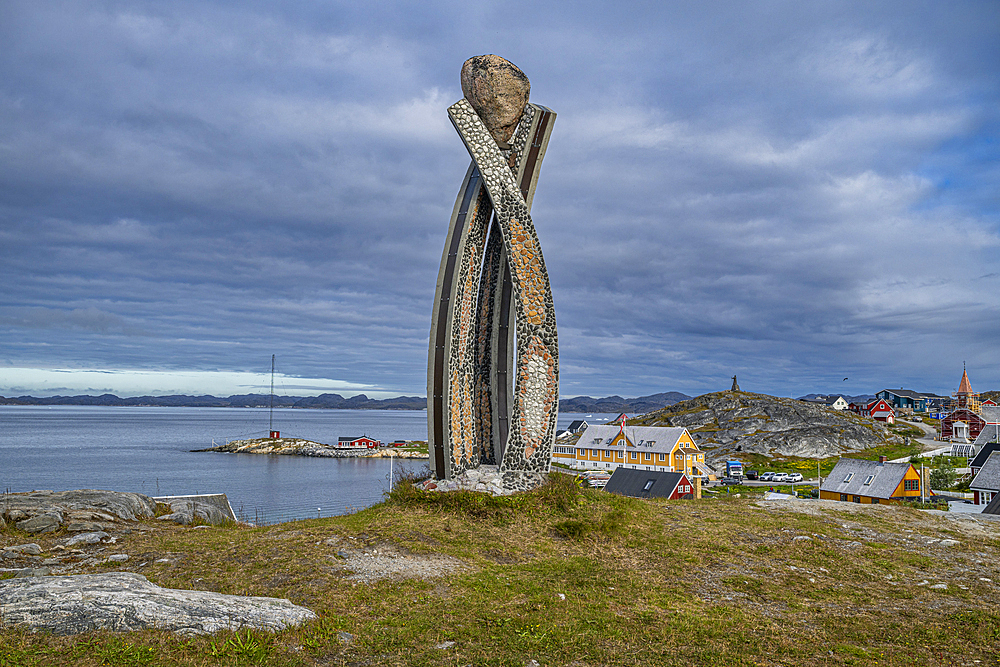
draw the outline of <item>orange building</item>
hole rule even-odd
[[[879,461],[841,458],[820,487],[820,499],[833,500],[866,504],[885,504],[921,499],[921,481],[919,473],[911,463],[888,463],[885,457],[880,457]]]
[[[708,476],[704,455],[686,429],[678,427],[626,427],[623,435],[618,425],[589,425],[574,446],[554,446],[552,461],[578,469],[603,470],[613,470],[619,467],[650,471],[679,472],[691,476]]]

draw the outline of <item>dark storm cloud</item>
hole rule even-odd
[[[958,364],[967,359],[982,385],[1000,382],[996,261],[1000,248],[997,194],[998,11],[994,3],[927,4],[653,3],[624,7],[601,4],[394,4],[276,3],[9,2],[0,11],[0,276],[6,288],[0,303],[0,358],[9,367],[257,371],[276,352],[286,373],[422,395],[431,297],[448,217],[468,159],[443,110],[460,96],[458,68],[472,54],[497,52],[519,64],[532,79],[532,99],[559,112],[533,210],[550,273],[560,324],[563,394],[639,394],[673,389],[694,393],[720,388],[737,372],[745,388],[785,394],[838,388],[854,394],[904,382],[943,393],[954,388]]]

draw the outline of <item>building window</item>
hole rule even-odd
[[[879,504],[880,502],[881,501],[877,498],[872,498],[871,503],[874,504]]]
[[[869,475],[866,479],[864,483],[864,485],[870,485],[873,480],[875,475]]]
[[[661,453],[661,454],[658,455],[658,460],[661,462],[665,461],[666,457],[666,455]]]
[[[645,453],[644,456],[644,460],[648,461],[651,460],[651,454],[649,453]]]
[[[847,474],[844,480],[844,484],[850,482],[854,475],[853,471],[852,473]]]
[[[904,491],[919,491],[919,480],[904,480]]]
[[[646,492],[650,491],[655,482],[655,480],[651,479],[646,482],[646,483],[643,488],[643,491]]]
[[[840,500],[846,502],[848,499],[847,494],[840,494]]]
[[[856,495],[854,496],[853,497],[853,502],[856,503],[860,503],[861,501],[861,497]]]
[[[637,459],[637,453],[635,452],[630,452],[630,459],[634,460]]]

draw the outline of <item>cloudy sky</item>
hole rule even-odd
[[[964,360],[976,390],[1000,389],[1000,7],[996,0],[958,2],[453,2],[55,1],[4,0],[0,13],[0,393],[239,393],[263,387],[275,353],[285,394],[425,395],[428,330],[435,282],[451,208],[470,160],[444,110],[461,96],[458,71],[466,57],[486,53],[503,54],[530,76],[532,100],[559,113],[534,200],[533,214],[549,270],[559,325],[562,396],[636,395],[675,390],[693,394],[727,388],[735,372],[743,389],[790,396],[817,391],[864,393],[895,386],[946,393],[956,390]]]

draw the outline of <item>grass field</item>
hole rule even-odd
[[[578,487],[570,476],[555,475],[546,488],[502,499],[469,492],[427,493],[401,482],[386,502],[352,515],[253,528],[242,526],[191,529],[149,521],[120,532],[114,551],[132,555],[126,566],[161,586],[288,598],[317,612],[319,620],[276,634],[248,631],[187,639],[154,630],[122,635],[99,632],[63,638],[14,628],[0,630],[0,665],[527,665],[678,665],[998,665],[1000,653],[1000,524],[974,523],[905,508],[829,503],[762,504],[744,497],[678,501],[640,501]],[[447,578],[357,581],[337,553],[342,550],[452,557],[463,564]],[[28,537],[8,528],[0,534],[0,545],[22,544]],[[32,537],[48,554],[64,535]],[[93,565],[77,571],[108,571],[107,565]],[[958,542],[951,547],[939,544],[944,537]]]

